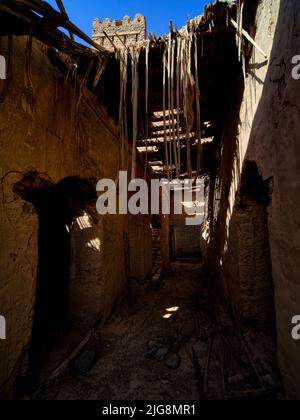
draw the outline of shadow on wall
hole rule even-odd
[[[222,107],[223,111],[218,113],[222,116],[217,126],[217,142],[220,143],[220,149],[222,154],[220,167],[215,170],[210,176],[208,200],[208,205],[209,233],[206,239],[209,244],[213,243],[214,252],[210,253],[209,258],[214,267],[219,266],[220,261],[220,257],[226,247],[228,232],[227,226],[223,219],[224,214],[227,218],[228,209],[232,213],[232,203],[240,182],[242,164],[240,150],[237,140],[239,136],[242,123],[240,120],[240,112],[244,97],[245,91],[245,81],[243,73],[242,63],[236,63],[233,68],[234,70],[233,77],[230,84],[224,83],[224,79],[220,74],[221,84],[227,86],[226,97],[226,102],[224,97]],[[257,12],[259,0],[255,0],[245,2],[244,21],[244,28],[251,33],[257,29],[253,26]],[[256,78],[256,70],[267,66],[268,62],[265,59],[254,63],[250,63],[250,59],[253,52],[252,45],[249,43],[245,53],[246,58],[248,75]],[[236,60],[238,52],[236,48],[232,60]],[[254,91],[253,95],[257,97],[256,86],[257,85],[253,84]],[[232,193],[232,184],[234,187]]]
[[[234,164],[240,168],[240,158],[236,142],[239,132],[239,112],[242,103],[244,91],[244,81],[240,72],[233,96],[235,99],[229,108],[230,111],[227,116],[222,140],[223,144],[223,149],[219,171],[212,173],[209,185],[208,208],[208,217],[210,225],[209,230],[209,236],[207,239],[208,244],[213,244],[214,251],[208,255],[212,266],[217,267],[227,239],[226,224],[222,219],[223,215],[226,215],[229,207],[229,193],[231,184],[239,185],[240,177],[240,173],[236,171]]]
[[[256,75],[256,70],[265,67],[268,62],[264,59],[256,60],[255,51],[251,50],[254,61],[247,64],[248,75],[245,81],[241,72],[237,83],[232,106],[229,110],[223,133],[222,144],[222,154],[220,167],[218,173],[214,174],[210,187],[209,208],[209,215],[210,227],[207,241],[209,246],[208,257],[211,266],[221,270],[224,283],[225,292],[229,295],[239,313],[243,312],[242,308],[240,266],[248,266],[249,270],[244,281],[254,281],[258,274],[264,271],[260,265],[254,263],[259,254],[266,254],[265,261],[268,272],[268,277],[272,276],[270,263],[270,247],[265,245],[265,241],[269,239],[267,219],[267,210],[270,200],[270,192],[267,185],[261,185],[265,182],[260,178],[259,169],[255,161],[247,162],[247,150],[242,150],[245,146],[242,141],[247,142],[242,136],[246,134],[249,140],[249,146],[252,142],[257,118],[265,112],[260,108],[264,97],[268,95],[269,85],[264,86],[261,99],[252,122],[251,113],[255,105],[254,100],[259,96],[262,82]],[[258,227],[265,231],[261,236],[262,244],[256,237]],[[240,121],[242,105],[246,106],[244,113],[245,121]],[[250,85],[251,97],[249,101],[245,97],[249,92],[244,89]],[[248,230],[248,242],[241,243],[241,239],[246,239]],[[245,251],[243,255],[238,255],[242,247]],[[250,221],[257,218],[255,227]],[[263,318],[256,314],[253,319]],[[256,258],[253,252],[258,247]],[[249,134],[246,127],[251,127]],[[255,214],[255,207],[259,214]],[[257,210],[261,206],[261,213]],[[250,83],[251,79],[257,82]],[[242,233],[243,228],[247,230]],[[273,297],[273,286],[271,294]],[[260,196],[264,194],[264,199]]]

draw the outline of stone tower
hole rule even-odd
[[[104,34],[104,32],[107,34],[115,46],[120,48],[124,47],[124,43],[127,46],[142,42],[146,39],[147,35],[146,22],[146,18],[140,14],[136,14],[133,20],[128,16],[125,16],[122,20],[118,20],[112,21],[107,17],[102,23],[98,18],[94,20],[93,25],[93,40],[97,43],[109,50],[113,50],[112,44],[109,40]]]

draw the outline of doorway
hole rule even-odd
[[[93,182],[76,177],[68,177],[56,184],[37,172],[30,172],[24,176],[22,180],[14,185],[14,191],[26,201],[33,204],[38,216],[39,229],[38,234],[38,259],[36,289],[32,333],[29,351],[29,378],[35,380],[35,375],[39,370],[49,352],[55,348],[60,341],[68,335],[72,328],[72,321],[69,315],[70,279],[71,265],[71,235],[73,220],[81,215],[87,206],[96,201],[96,191]]]

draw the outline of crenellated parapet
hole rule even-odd
[[[122,19],[118,20],[112,20],[107,18],[102,21],[98,18],[94,20],[93,25],[93,39],[94,41],[108,49],[112,49],[112,45],[105,35],[104,32],[109,36],[115,46],[119,47],[126,46],[141,42],[145,40],[147,36],[146,19],[143,15],[139,13],[135,15],[134,19],[131,19],[130,16],[126,16]]]

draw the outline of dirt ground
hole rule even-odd
[[[87,351],[94,361],[85,362],[78,371],[78,363],[72,363],[57,379],[50,381],[29,398],[31,399],[52,400],[181,400],[260,398],[267,399],[281,398],[281,383],[275,360],[275,342],[270,329],[258,325],[239,330],[232,319],[206,270],[198,263],[187,261],[179,261],[172,264],[172,273],[164,279],[159,288],[150,290],[145,284],[133,284],[130,297],[112,317],[106,325],[98,328],[83,354],[84,360]]]

